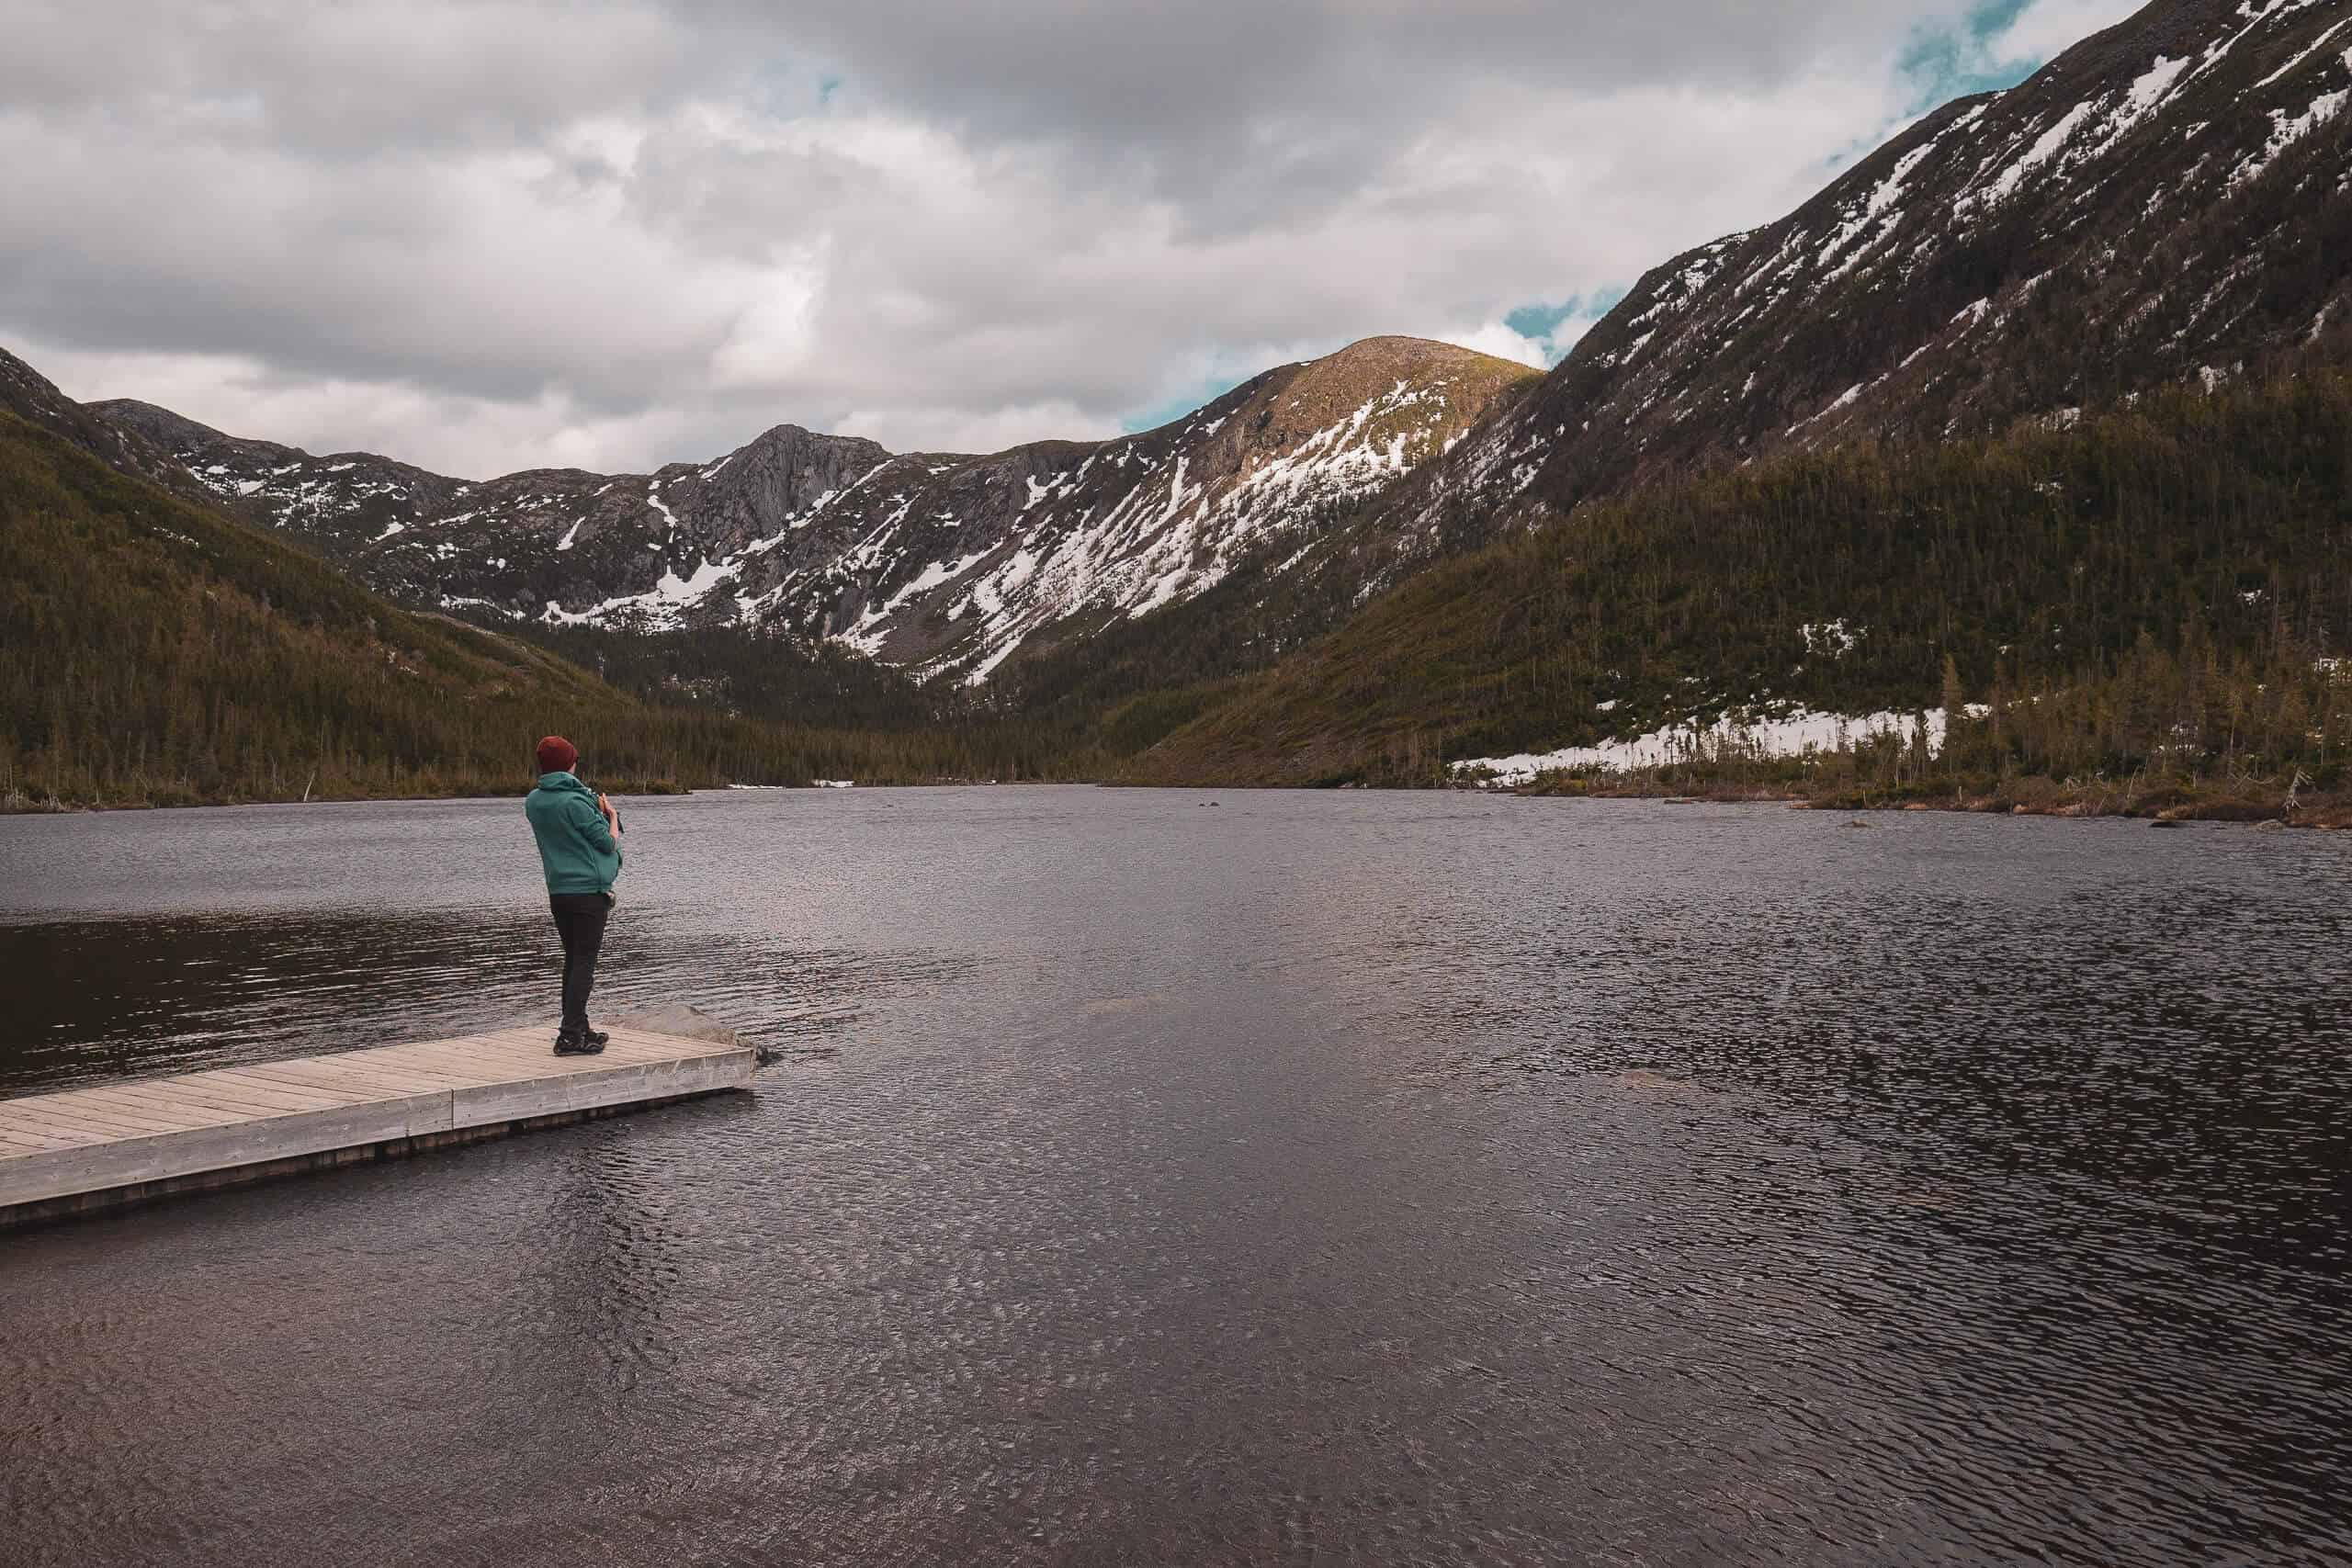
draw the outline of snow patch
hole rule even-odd
[[[565,612],[558,601],[548,600],[541,619],[555,625],[606,625],[617,621],[642,619],[656,626],[678,626],[684,610],[698,603],[723,582],[736,578],[741,567],[734,561],[717,562],[705,559],[689,578],[680,579],[673,567],[665,567],[662,581],[644,593],[611,598],[588,610],[577,613]]]
[[[1965,197],[1960,205],[1965,209],[1975,209],[1998,202],[2014,194],[2031,172],[2058,153],[2095,110],[2095,102],[2079,103],[2047,129],[2033,145],[1985,186]]]
[[[2273,18],[2290,15],[2312,4],[2314,0],[2272,0],[2267,5],[2258,4],[2256,0],[2244,0],[2237,14],[2249,19],[2247,26],[2233,36],[2211,48],[2199,63],[2196,73],[2200,74],[2232,52],[2239,43]]]
[[[1866,633],[1866,628],[1849,627],[1844,618],[1826,623],[1808,624],[1800,629],[1808,655],[1838,657],[1851,651]]]
[[[2254,85],[2256,91],[2267,88],[2287,77],[2326,45],[2347,23],[2341,20],[2321,34],[2318,39],[2299,53],[2286,64]],[[2347,51],[2346,58],[2347,69],[2352,69],[2352,51]]]
[[[2229,184],[2233,190],[2259,177],[2293,144],[2334,119],[2352,99],[2352,88],[2322,95],[2313,99],[2302,115],[2290,120],[2284,110],[2270,111],[2274,128],[2262,151],[2247,160],[2231,177]]]
[[[1933,138],[1903,156],[1891,173],[1873,188],[1860,208],[1832,237],[1817,257],[1816,266],[1826,267],[1868,230],[1878,231],[1870,241],[1856,247],[1844,265],[1829,276],[1833,278],[1843,276],[1870,254],[1900,224],[1905,214],[1895,206],[1905,192],[1910,176],[1936,148],[1940,138]]]
[[[1797,707],[1735,713],[1709,725],[1671,726],[1626,739],[1612,739],[1595,746],[1563,748],[1550,752],[1471,760],[1452,764],[1457,776],[1487,775],[1502,786],[1523,784],[1546,773],[1577,770],[1620,772],[1661,766],[1728,749],[1760,757],[1801,757],[1813,752],[1833,751],[1877,736],[1894,736],[1907,742],[1919,726],[1924,726],[1931,752],[1941,750],[1948,719],[1941,708],[1912,714],[1890,712],[1850,716]]]
[[[1876,382],[1865,382],[1849,388],[1830,403],[1812,415],[1792,426],[1784,434],[1784,439],[1793,435],[1809,425],[1855,403]]]
[[[652,488],[649,490],[648,502],[652,508],[660,513],[669,525],[670,532],[674,535],[678,526],[678,520],[669,505],[663,502],[656,492],[662,481],[656,479]]]

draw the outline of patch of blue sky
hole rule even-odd
[[[1611,286],[1583,294],[1572,295],[1558,303],[1538,302],[1521,306],[1504,317],[1504,324],[1516,333],[1543,348],[1549,363],[1556,364],[1584,330],[1602,318],[1626,296],[1626,288]],[[1579,330],[1565,332],[1573,325]]]
[[[2017,86],[2045,62],[2038,58],[1997,58],[1994,48],[2033,0],[1986,0],[1968,13],[1958,28],[1923,29],[1915,36],[1898,64],[1912,87],[1912,113],[1924,113],[1955,98]]]
[[[828,62],[779,52],[752,62],[741,90],[741,101],[749,110],[775,121],[790,121],[834,110],[848,84],[846,74]]]
[[[1915,33],[1897,61],[1897,70],[1907,89],[1902,123],[1915,119],[1954,99],[2008,89],[2025,81],[2047,62],[2037,56],[2007,56],[2000,52],[2001,39],[2035,0],[1982,0],[1954,27],[1922,28]],[[1883,144],[1894,125],[1876,128],[1826,161],[1826,167],[1834,172],[1869,155]]]
[[[1121,420],[1123,430],[1131,434],[1153,430],[1179,420],[1223,396],[1251,378],[1246,376],[1211,375],[1193,383],[1188,389],[1170,395]]]
[[[1915,35],[1896,63],[1909,90],[1905,118],[1914,118],[1954,99],[2016,87],[2047,62],[2033,56],[2003,57],[2000,40],[2035,0],[1981,0],[1953,27],[1922,28]],[[1557,364],[1583,333],[1569,327],[1589,327],[1625,297],[1623,287],[1600,289],[1555,303],[1538,302],[1520,307],[1503,319],[1510,330],[1543,348],[1550,363]],[[1892,127],[1881,126],[1858,138],[1851,147],[1827,160],[1834,171],[1883,147]]]
[[[1579,301],[1572,299],[1560,305],[1533,304],[1521,307],[1505,316],[1505,324],[1521,336],[1538,341],[1547,339],[1565,321],[1578,311]]]

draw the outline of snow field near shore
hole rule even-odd
[[[1576,770],[1631,772],[1730,750],[1762,758],[1801,757],[1809,752],[1831,752],[1876,736],[1890,735],[1909,741],[1924,725],[1930,752],[1942,750],[1948,716],[1941,707],[1916,713],[1885,712],[1854,716],[1793,707],[1773,714],[1754,711],[1731,714],[1712,724],[1668,726],[1637,737],[1540,753],[1471,760],[1452,764],[1452,772],[1464,778],[1487,777],[1499,785],[1525,784],[1543,773]]]

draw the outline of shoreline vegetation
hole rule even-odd
[[[2352,790],[2314,791],[2278,779],[2066,780],[2030,777],[1883,787],[1859,782],[1835,766],[1851,754],[1790,760],[1770,776],[1733,777],[1674,766],[1623,771],[1557,772],[1516,783],[1461,778],[1444,787],[1451,792],[1535,798],[1655,802],[1664,806],[1742,805],[1848,813],[1938,812],[1979,815],[2142,820],[2161,828],[2197,822],[2352,832]],[[327,805],[521,798],[532,783],[526,779],[503,785],[471,784],[430,792],[313,795],[307,800],[268,795],[190,798],[163,791],[150,797],[89,802],[41,800],[0,786],[0,817],[269,805]],[[598,779],[608,793],[639,798],[778,790],[808,793],[842,787],[837,783],[682,785],[673,780]],[[1053,784],[1128,787],[1093,780],[934,778],[858,783],[859,788],[988,788]],[[1428,788],[1396,784],[1345,784],[1336,789],[1434,794]],[[1250,790],[1263,785],[1206,786]]]
[[[509,781],[471,780],[411,789],[315,788],[309,795],[230,792],[205,794],[171,785],[107,798],[67,799],[32,794],[0,778],[0,817],[68,815],[111,812],[266,806],[378,804],[515,799],[527,795],[537,781],[533,776]],[[608,795],[636,799],[684,796],[698,794],[784,791],[812,793],[846,787],[842,781],[808,780],[791,783],[756,784],[717,780],[688,784],[671,778],[646,779],[592,772],[593,786]],[[1083,783],[1078,780],[917,778],[854,781],[855,787],[872,789],[922,787],[993,787],[1001,784]]]

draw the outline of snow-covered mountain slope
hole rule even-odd
[[[2227,376],[2267,353],[2302,345],[2352,315],[2352,0],[2159,0],[2122,25],[2084,41],[2014,90],[1953,103],[1924,118],[1785,220],[1676,257],[1646,276],[1544,381],[1424,474],[1381,525],[1407,555],[1443,553],[1690,465],[1870,437],[1937,437],[2068,411],[2166,381]]]
[[[1534,379],[1525,367],[1422,339],[1383,338],[1264,374],[1184,419],[1150,432],[1103,443],[1042,443],[991,456],[892,455],[872,442],[779,426],[718,461],[622,477],[546,469],[468,484],[363,453],[317,457],[270,443],[236,439],[142,402],[94,403],[92,410],[170,452],[213,491],[309,538],[374,587],[413,604],[510,617],[654,627],[717,621],[775,626],[842,641],[924,673],[981,681],[1039,629],[1079,615],[1135,616],[1207,591],[1245,556],[1310,539],[1333,514],[1443,453],[1494,406]]]
[[[1155,431],[1097,445],[1046,444],[979,459],[896,459],[825,516],[837,546],[745,571],[744,591],[755,605],[861,605],[853,621],[837,613],[828,627],[887,660],[983,678],[1038,629],[1088,611],[1139,615],[1214,588],[1245,555],[1312,540],[1336,510],[1378,491],[1449,447],[1496,401],[1534,379],[1525,367],[1421,339],[1370,339],[1323,359],[1267,372],[1185,418]]]

